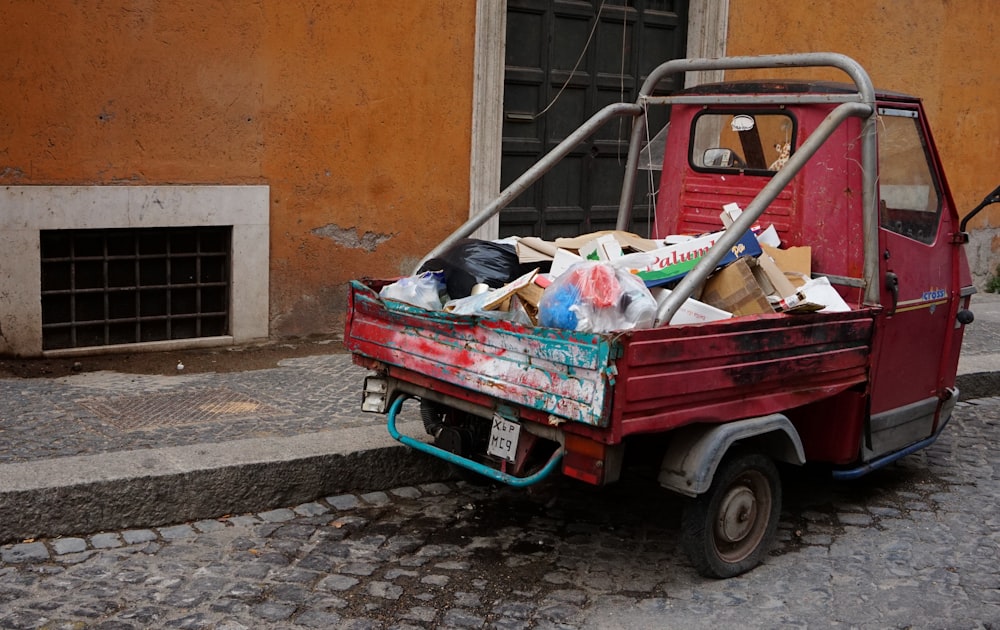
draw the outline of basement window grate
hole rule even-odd
[[[231,226],[190,228],[59,230],[42,230],[40,234],[42,326],[43,349],[48,350],[136,343],[227,335],[229,323]]]

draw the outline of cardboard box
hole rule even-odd
[[[810,302],[823,305],[822,312],[840,312],[851,311],[850,307],[830,283],[828,278],[824,277],[819,277],[808,282],[801,288],[802,292]]]
[[[798,291],[811,279],[811,248],[807,246],[784,249],[779,249],[761,245],[764,252],[771,257],[787,278]]]
[[[731,313],[736,316],[773,313],[774,311],[764,293],[759,286],[749,265],[745,259],[741,258],[713,274],[707,281],[703,290],[701,300],[711,306]]]
[[[794,312],[799,313],[814,312],[822,309],[823,305],[807,299],[806,295],[799,291],[779,268],[767,253],[762,253],[757,259],[748,259],[751,269],[762,291],[767,295],[772,307],[781,312]]]
[[[534,282],[532,282],[516,290],[516,293],[527,303],[537,307],[540,302],[544,289]]]
[[[807,246],[793,247],[785,249],[779,249],[766,245],[762,245],[762,250],[771,257],[780,269],[786,274],[804,275],[807,278],[811,276],[811,247]]]
[[[684,302],[671,319],[669,325],[693,324],[704,323],[732,318],[732,313],[714,307],[697,300],[689,298]],[[657,287],[650,290],[659,307],[671,293],[669,289]]]
[[[544,262],[552,260],[555,255],[558,248],[554,244],[535,237],[523,237],[517,240],[516,246],[519,262],[526,264],[537,262]]]
[[[752,261],[748,261],[756,279],[761,288],[766,295],[773,295],[779,298],[787,298],[795,295],[796,289],[778,266],[767,253],[763,253]]]
[[[467,297],[452,300],[443,306],[445,311],[461,315],[475,314],[480,311],[499,310],[508,310],[510,297],[533,282],[534,278],[538,272],[537,268],[498,289],[471,295]]]
[[[632,233],[616,230],[605,230],[582,235],[570,238],[562,237],[556,239],[554,245],[560,248],[578,251],[588,242],[600,237],[608,235],[613,236],[624,250],[629,250],[637,252],[651,251],[662,247],[662,241],[646,239]]]
[[[558,249],[553,258],[549,274],[552,278],[556,278],[561,275],[573,265],[584,260],[574,253],[564,249]]]
[[[759,231],[753,228],[752,229],[757,236],[758,241],[762,246],[765,245],[775,248],[779,247],[781,244],[781,240],[774,225],[769,225],[766,229]]]
[[[626,255],[612,262],[616,267],[625,269],[641,278],[649,286],[661,285],[681,278],[691,271],[721,236],[724,232],[717,232],[674,245],[647,252]],[[724,266],[743,256],[758,256],[762,251],[753,232],[747,231],[720,262],[718,266]]]
[[[621,245],[613,234],[605,234],[584,244],[578,251],[581,257],[588,260],[603,261],[609,261],[623,256],[624,254]]]
[[[721,221],[726,228],[730,227],[741,215],[743,211],[737,203],[728,203],[723,206],[723,211],[720,216]]]

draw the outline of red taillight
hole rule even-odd
[[[605,480],[605,468],[606,446],[602,443],[580,436],[567,433],[565,437],[565,454],[562,461],[563,473],[567,476],[595,485],[602,485]]]

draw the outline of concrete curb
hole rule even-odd
[[[395,443],[382,426],[346,429],[275,439],[255,439],[215,444],[132,451],[0,465],[0,544],[27,539],[162,525],[295,505],[339,493],[366,491],[445,480],[452,474],[447,464]],[[400,428],[413,434],[423,427],[415,423]]]
[[[984,372],[978,372],[959,374],[956,379],[956,386],[959,390],[959,400],[967,400],[991,397],[1000,394],[1000,372],[982,371]]]

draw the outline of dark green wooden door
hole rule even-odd
[[[501,186],[505,187],[600,108],[619,101],[634,102],[639,88],[650,71],[665,60],[683,57],[686,45],[687,0],[508,0]],[[627,155],[631,123],[626,119],[612,123],[579,147],[500,214],[500,235],[539,236],[547,239],[615,228],[622,175]],[[652,213],[647,194],[659,177],[650,178],[640,171],[631,230],[645,236]],[[651,133],[657,132],[667,120],[662,112],[649,118]],[[663,82],[656,90],[659,95],[681,88],[679,84]]]

